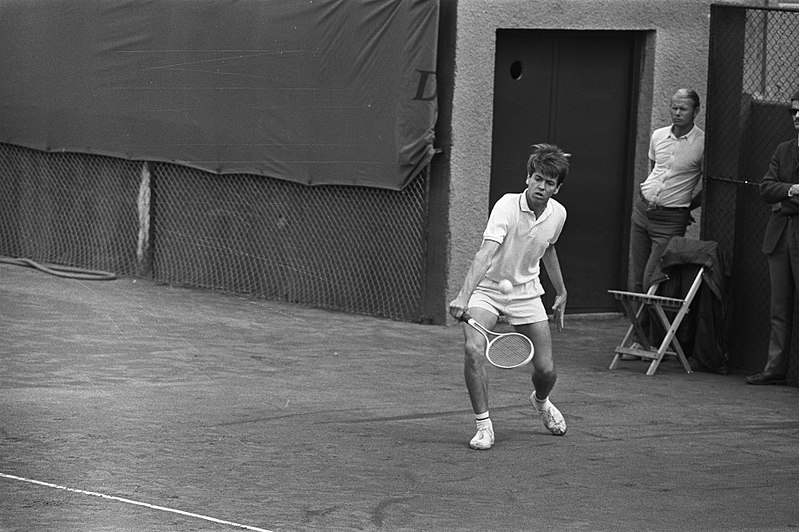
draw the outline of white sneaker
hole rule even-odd
[[[566,423],[564,418],[560,411],[554,406],[548,398],[542,403],[539,403],[535,397],[535,392],[529,396],[530,402],[541,417],[546,428],[554,435],[561,436],[565,434],[567,429]]]
[[[488,426],[479,428],[469,444],[472,449],[479,450],[488,450],[493,446],[495,439],[492,426]]]

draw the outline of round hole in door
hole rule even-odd
[[[516,60],[512,63],[510,67],[510,74],[513,80],[519,80],[522,76],[522,70],[523,70],[521,61]]]

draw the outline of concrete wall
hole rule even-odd
[[[652,129],[669,124],[669,99],[677,87],[695,88],[703,99],[706,94],[710,0],[462,0],[457,3],[457,21],[452,99],[451,136],[448,156],[450,165],[448,274],[447,283],[448,301],[457,294],[469,265],[480,244],[482,231],[486,222],[490,176],[495,46],[497,29],[619,30],[643,31],[647,34],[636,138],[636,187],[648,170],[648,140]],[[694,224],[690,230],[698,237],[699,224]],[[704,112],[696,120],[704,128]]]

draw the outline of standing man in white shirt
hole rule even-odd
[[[700,98],[694,90],[678,89],[671,99],[671,111],[672,125],[655,130],[651,136],[649,155],[651,172],[640,188],[640,200],[636,202],[632,215],[630,252],[631,256],[629,290],[644,293],[648,288],[656,264],[672,237],[685,235],[687,227],[691,221],[691,210],[699,206],[701,199],[701,178],[703,171],[703,160],[705,132],[693,123],[700,110]]]

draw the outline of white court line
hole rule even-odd
[[[58,485],[17,476],[0,473],[0,477],[29,483],[66,491],[86,495],[93,496],[148,508],[156,510],[178,514],[220,524],[257,532],[271,532],[271,531],[251,526],[223,520],[198,514],[156,505],[119,497],[78,489]]]

